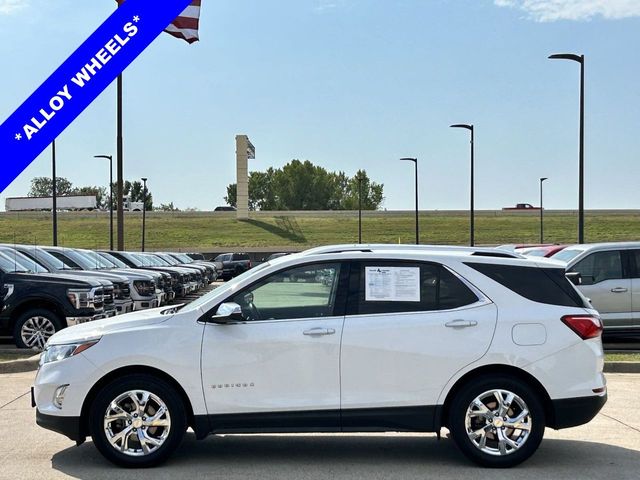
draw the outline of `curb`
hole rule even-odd
[[[604,373],[640,373],[640,362],[616,361],[614,362],[605,362],[604,367]]]
[[[36,370],[38,367],[40,354],[28,358],[24,359],[14,360],[10,361],[0,362],[0,374],[22,373]]]

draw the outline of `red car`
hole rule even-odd
[[[569,245],[539,245],[537,246],[530,246],[518,248],[515,249],[516,252],[527,256],[542,257],[552,257],[556,253],[562,250]]]

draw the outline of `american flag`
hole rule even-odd
[[[201,5],[201,0],[192,0],[191,4],[164,30],[171,35],[184,40],[191,44],[199,40],[198,32],[199,26],[199,20]],[[125,0],[115,0],[120,4],[124,3]]]

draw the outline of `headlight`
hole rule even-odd
[[[88,308],[93,307],[94,297],[94,291],[91,289],[70,289],[67,291],[67,295],[73,306],[77,309]]]
[[[152,281],[135,280],[134,283],[134,287],[138,293],[142,296],[151,296],[155,294],[155,283]]]
[[[40,360],[40,366],[48,363],[62,360],[78,354],[86,350],[97,343],[98,343],[99,339],[78,343],[72,344],[54,345],[46,346],[44,351],[41,355]]]

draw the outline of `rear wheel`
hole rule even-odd
[[[53,334],[62,329],[62,323],[58,316],[54,312],[44,309],[34,309],[25,312],[19,316],[14,325],[14,339],[18,348],[33,348],[42,350],[48,340]]]
[[[115,464],[126,467],[151,467],[164,462],[179,445],[187,428],[185,407],[180,396],[172,386],[163,380],[147,375],[129,375],[112,382],[99,392],[90,410],[90,430],[95,445],[106,458]]]
[[[449,425],[453,439],[465,455],[478,464],[488,467],[512,467],[528,459],[537,449],[543,437],[545,425],[544,409],[537,393],[526,383],[514,377],[497,375],[480,377],[471,381],[458,392],[450,406]]]

